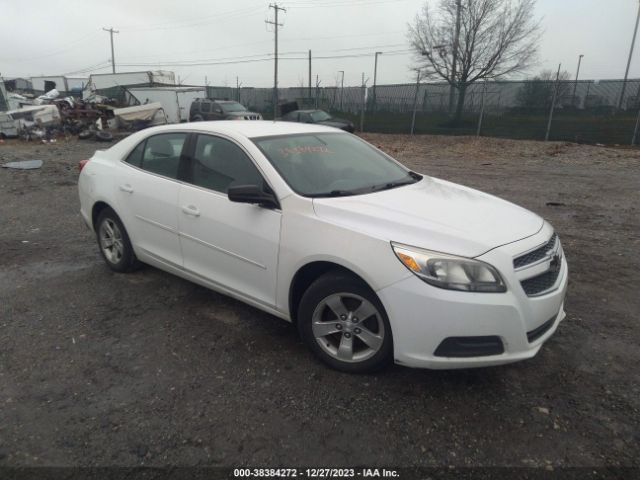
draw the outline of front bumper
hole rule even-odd
[[[509,249],[499,249],[479,257],[502,271],[508,288],[506,293],[475,293],[446,290],[429,285],[413,275],[377,292],[387,312],[394,337],[394,354],[396,363],[417,368],[448,369],[492,366],[510,363],[531,358],[537,354],[543,343],[552,336],[565,316],[564,303],[568,280],[568,265],[563,257],[555,289],[543,295],[528,298],[514,274],[504,275],[505,270],[510,267],[511,257]],[[504,348],[502,353],[478,356],[449,357],[435,354],[441,343],[452,337],[499,337]]]

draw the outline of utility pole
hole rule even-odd
[[[579,71],[580,71],[581,61],[584,56],[585,55],[581,54],[580,53],[578,63],[575,80],[572,98],[572,106],[574,106],[575,108],[576,91],[578,83]]]
[[[640,20],[640,3],[639,1],[638,11],[635,25],[634,32],[631,45],[624,79],[621,93],[618,105],[618,109],[621,109],[622,107],[628,76],[629,71],[633,53],[637,35],[638,27]]]
[[[286,12],[286,8],[280,7],[275,3],[268,6],[274,9],[275,16],[274,21],[265,20],[265,23],[274,25],[275,41],[275,45],[274,82],[273,105],[273,115],[274,121],[277,117],[278,97],[278,27],[283,25],[278,22],[278,12],[281,10]]]
[[[312,97],[312,54],[310,49],[308,52],[308,94],[310,100]]]
[[[240,104],[241,103],[240,92],[240,87],[243,85],[241,84],[243,83],[239,82],[239,78],[240,77],[236,76],[237,94],[237,100]]]
[[[377,72],[378,59],[378,55],[382,54],[382,52],[375,52],[374,71],[373,87],[372,96],[372,102],[374,110],[375,110],[376,102],[377,101],[376,94]]]
[[[342,111],[343,107],[343,102],[344,84],[344,76],[345,72],[343,71],[338,71],[342,74],[341,81],[341,85],[340,104],[340,111]]]
[[[116,74],[115,66],[114,45],[113,38],[113,34],[115,33],[119,33],[119,31],[113,29],[113,27],[112,27],[108,29],[103,27],[103,30],[109,32],[110,34],[111,53],[112,73]]]
[[[451,75],[451,80],[449,100],[449,114],[453,114],[453,109],[455,93],[456,86],[457,64],[457,59],[459,47],[459,41],[461,18],[461,0],[456,0],[456,21],[455,34],[453,44]]]

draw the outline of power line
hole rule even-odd
[[[396,4],[400,1],[409,1],[407,0],[359,0],[337,1],[333,1],[329,0],[325,1],[320,1],[314,2],[289,2],[289,8],[314,8],[335,7],[333,8],[356,6],[367,6],[387,4]]]
[[[275,53],[261,53],[261,54],[216,58],[207,58],[187,60],[171,60],[135,63],[131,61],[127,63],[119,63],[122,65],[130,65],[134,64],[138,66],[155,66],[159,64],[176,66],[187,65],[194,63],[201,63],[210,61],[215,62],[220,62],[230,60],[240,60],[253,59],[259,57],[266,57],[273,58]],[[288,52],[281,52],[280,55],[290,55],[305,54],[307,51],[292,51]]]
[[[121,26],[119,28],[124,29],[130,32],[143,32],[157,30],[168,30],[190,28],[208,24],[224,19],[252,16],[261,12],[262,8],[251,7],[231,11],[223,12],[211,15],[175,22],[167,22],[154,25],[143,25]]]
[[[66,44],[62,48],[32,57],[22,57],[11,59],[2,59],[5,61],[15,63],[21,63],[27,61],[35,60],[48,57],[55,56],[65,53],[73,49],[76,45],[85,41],[90,38],[98,35],[98,33],[94,32],[83,36],[73,41]]]
[[[193,63],[214,62],[220,62],[230,60],[240,60],[251,59],[261,57],[274,57],[275,53],[263,53],[259,54],[217,58],[206,58],[186,60],[166,60],[143,62],[121,62],[120,65],[152,66],[156,66],[160,64],[165,65],[177,66],[184,65],[189,65]],[[393,47],[404,46],[404,44],[391,44],[389,45],[383,45],[363,47],[359,47],[331,50],[326,50],[321,52],[329,53],[334,52],[346,52],[356,50],[368,50],[376,48],[389,48]],[[359,53],[339,55],[326,55],[317,58],[353,58],[359,56],[369,56],[370,52],[365,53]],[[286,52],[279,52],[279,55],[293,55],[306,54],[308,51],[290,51]],[[397,50],[388,53],[409,52],[413,50]]]
[[[261,62],[274,60],[273,54],[268,54],[262,58],[254,58],[235,60],[227,60],[223,59],[200,61],[194,61],[187,63],[172,63],[168,62],[142,63],[119,63],[120,66],[136,67],[147,66],[165,66],[188,67],[201,66],[226,65]],[[325,60],[332,59],[355,58],[370,57],[375,53],[371,52],[361,53],[342,55],[336,55],[314,56],[313,59]],[[398,50],[394,51],[383,52],[387,56],[402,55],[410,52],[413,50]],[[308,56],[288,57],[278,56],[279,60],[308,60]]]
[[[103,61],[103,62],[93,65],[86,67],[73,71],[63,73],[62,76],[77,74],[90,73],[90,72],[103,69],[111,65],[111,61]]]

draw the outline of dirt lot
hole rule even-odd
[[[566,320],[534,360],[499,368],[448,372],[418,371],[395,366],[372,376],[352,376],[330,371],[311,357],[290,325],[250,307],[149,267],[128,276],[111,273],[101,261],[94,239],[81,221],[76,189],[77,163],[103,144],[63,142],[51,145],[0,144],[0,163],[25,159],[44,159],[43,169],[25,172],[0,169],[0,465],[243,465],[264,466],[302,465],[563,466],[640,466],[640,295],[639,216],[640,152],[566,144],[467,138],[366,135],[415,170],[491,192],[536,211],[552,222],[561,236],[571,269]]]

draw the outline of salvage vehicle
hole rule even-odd
[[[335,117],[322,110],[294,110],[283,115],[281,119],[285,121],[318,124],[338,128],[353,133],[355,129],[353,122]]]
[[[207,98],[198,98],[192,102],[190,108],[189,121],[194,122],[199,121],[222,120],[262,120],[262,115],[258,113],[249,111],[241,104],[237,102],[228,100],[214,100]]]
[[[134,134],[80,164],[79,191],[82,218],[97,237],[98,247],[108,267],[117,272],[130,272],[143,262],[240,300],[293,323],[310,349],[329,366],[347,372],[373,371],[394,360],[404,366],[443,369],[500,365],[533,357],[554,332],[565,315],[563,307],[569,272],[559,237],[549,223],[534,213],[494,196],[410,170],[359,137],[330,127],[282,122],[245,122],[225,121],[152,127]]]

